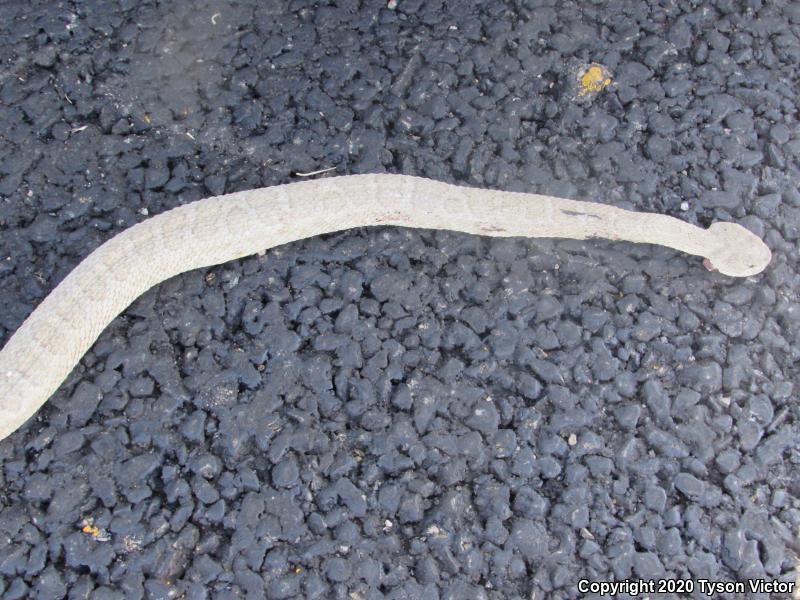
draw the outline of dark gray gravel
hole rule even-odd
[[[222,266],[178,277],[149,292],[112,324],[38,418],[0,445],[0,598],[166,598],[517,599],[576,598],[578,579],[621,581],[626,578],[795,579],[800,523],[798,420],[800,178],[797,110],[800,4],[783,1],[650,2],[421,2],[314,4],[299,2],[56,2],[7,0],[0,7],[0,342],[4,341],[56,283],[99,243],[141,219],[203,196],[292,181],[294,174],[336,165],[337,173],[402,172],[472,185],[557,194],[674,215],[697,224],[734,219],[765,238],[776,257],[765,274],[741,281],[706,272],[696,259],[663,249],[622,244],[487,239],[452,233],[366,228],[305,241]],[[576,76],[592,61],[609,68],[614,82],[602,92],[580,96]]]

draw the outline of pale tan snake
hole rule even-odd
[[[762,271],[770,261],[771,252],[757,236],[737,224],[717,222],[705,230],[669,216],[628,211],[601,204],[537,195],[461,187],[410,176],[381,174],[333,177],[241,192],[196,201],[151,218],[120,233],[91,253],[47,296],[0,350],[0,440],[19,428],[47,401],[110,322],[149,288],[179,273],[229,261],[298,239],[361,226],[384,225],[453,230],[489,236],[517,236],[585,239],[594,237],[662,245],[705,258],[721,273],[742,278]]]

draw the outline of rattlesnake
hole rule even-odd
[[[628,211],[601,204],[537,195],[462,187],[411,176],[378,174],[324,178],[217,196],[190,203],[146,220],[118,234],[85,258],[41,303],[6,343],[0,354],[0,440],[24,424],[51,396],[110,322],[147,289],[179,273],[232,260],[299,239],[360,226],[384,225],[453,230],[489,236],[518,236],[587,239],[596,237],[662,245],[705,258],[722,274],[738,277],[753,275],[766,268],[772,253],[757,236],[737,224],[716,222],[706,230],[665,215]]]

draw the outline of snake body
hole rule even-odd
[[[145,220],[117,235],[86,257],[35,309],[0,351],[0,440],[24,424],[48,400],[111,321],[149,288],[181,272],[223,263],[299,239],[360,226],[383,225],[452,230],[491,236],[518,236],[587,239],[593,237],[663,245],[708,259],[721,274],[741,277],[759,273],[770,262],[771,252],[757,236],[734,223],[714,223],[706,230],[668,216],[629,211],[605,205],[538,195],[463,187],[412,176],[379,174],[324,178],[217,196],[190,203]]]

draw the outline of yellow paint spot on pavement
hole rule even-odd
[[[102,542],[110,540],[110,537],[106,531],[94,525],[92,518],[87,518],[82,520],[81,524],[81,531],[86,534],[90,535],[94,539]]]
[[[578,96],[583,97],[591,93],[595,93],[600,91],[611,84],[612,80],[609,71],[601,65],[596,63],[591,63],[588,68],[579,75],[579,87]]]

